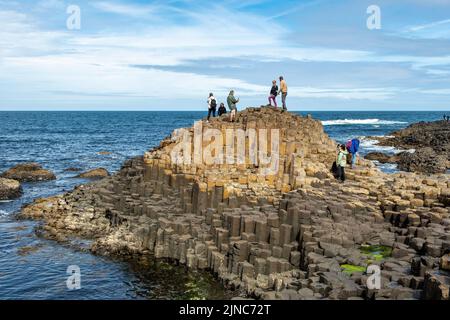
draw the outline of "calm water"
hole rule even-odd
[[[117,171],[125,159],[139,155],[156,145],[176,128],[190,126],[205,114],[201,112],[0,112],[0,172],[22,162],[38,162],[58,175],[56,181],[24,184],[24,196],[18,200],[0,203],[0,299],[133,299],[220,298],[229,297],[229,293],[222,291],[209,275],[202,273],[187,273],[185,269],[150,260],[137,263],[128,263],[95,256],[77,246],[65,246],[37,237],[34,232],[36,222],[15,220],[14,215],[24,203],[29,203],[35,198],[58,194],[71,189],[84,181],[72,178],[74,173],[63,171],[71,166],[85,170],[103,166],[111,172]],[[372,141],[363,137],[383,135],[421,120],[438,120],[443,116],[440,112],[310,112],[314,117],[322,120],[326,131],[334,139],[344,143],[348,138],[359,137],[363,140],[361,153],[377,150],[396,152],[391,148],[382,148],[374,146]],[[78,265],[81,269],[81,290],[70,291],[66,288],[67,268],[71,265]],[[396,167],[386,166],[383,170],[394,171]],[[108,151],[110,155],[98,155],[103,151]]]

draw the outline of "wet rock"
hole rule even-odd
[[[76,178],[95,179],[101,179],[110,176],[109,172],[106,169],[102,168],[96,168],[98,169],[93,169],[86,172],[80,174],[76,176]]]
[[[395,155],[390,155],[380,152],[371,152],[366,155],[365,154],[365,159],[373,161],[377,161],[384,164],[385,163],[396,163],[399,159],[399,157]]]
[[[446,172],[447,168],[447,155],[438,155],[432,148],[428,147],[424,147],[415,151],[414,153],[407,152],[403,152],[399,154],[398,167],[401,170],[411,172],[422,172],[431,174],[436,173],[442,173]]]
[[[22,182],[29,182],[44,181],[55,180],[56,178],[55,174],[48,170],[42,168],[41,164],[35,163],[25,163],[17,165],[10,169],[2,173],[0,176],[1,177],[9,179],[13,179]]]
[[[20,197],[22,194],[22,188],[20,182],[16,180],[10,179],[0,178],[0,200],[8,200]]]

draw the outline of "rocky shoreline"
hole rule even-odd
[[[383,174],[369,161],[361,159],[356,168],[347,172],[348,179],[345,184],[336,183],[329,169],[335,157],[335,143],[325,134],[319,121],[271,108],[247,108],[239,113],[236,123],[228,123],[225,116],[203,123],[202,130],[215,129],[225,133],[227,129],[261,132],[268,129],[280,129],[279,168],[272,174],[263,174],[263,168],[249,161],[239,165],[221,164],[185,164],[173,162],[171,154],[184,135],[177,130],[158,146],[141,157],[128,160],[118,173],[95,182],[80,186],[63,195],[39,200],[23,208],[20,218],[43,219],[42,234],[61,242],[73,236],[94,239],[91,251],[98,254],[123,256],[149,254],[173,260],[192,269],[211,270],[227,288],[242,290],[248,297],[266,299],[449,299],[450,206],[450,183],[448,174],[421,174],[413,173]],[[366,267],[377,264],[381,269],[381,289],[368,288]],[[195,127],[186,131],[189,136],[194,136]],[[231,141],[222,141],[224,149]],[[247,134],[246,145],[252,144]]]
[[[377,140],[379,146],[391,146],[399,149],[408,150],[412,150],[415,152],[402,152],[393,156],[377,152],[366,154],[366,159],[379,161],[381,163],[397,163],[400,170],[410,172],[418,172],[430,174],[439,173],[444,173],[450,169],[450,123],[446,121],[437,121],[433,122],[421,122],[413,124],[404,129],[392,133],[385,137],[370,137]]]
[[[47,181],[55,180],[57,179],[55,174],[49,170],[43,168],[40,164],[32,162],[27,163],[21,163],[1,173],[0,174],[0,201],[5,200],[12,200],[21,197],[23,194],[22,182],[26,182],[36,183]],[[72,177],[75,178],[93,180],[98,180],[110,176],[110,174],[105,168],[95,168]],[[78,168],[69,168],[64,171],[67,172],[77,172],[82,170]]]

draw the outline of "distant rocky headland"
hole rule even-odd
[[[385,163],[397,163],[400,170],[411,172],[436,173],[444,173],[450,169],[450,122],[444,120],[433,122],[421,122],[413,124],[404,129],[392,133],[386,137],[375,137],[379,142],[378,144],[382,146],[392,146],[400,149],[407,150],[412,149],[414,152],[405,151],[393,156],[384,154],[379,152],[371,153],[366,156],[366,159],[375,160]]]
[[[450,175],[444,173],[428,174],[408,172],[389,174],[380,172],[371,161],[361,159],[355,168],[347,170],[347,181],[343,184],[335,181],[329,169],[335,159],[336,143],[327,136],[320,121],[267,107],[247,109],[238,113],[236,122],[230,123],[226,115],[197,123],[191,128],[177,130],[145,155],[126,161],[118,173],[94,182],[76,187],[72,192],[50,198],[37,200],[25,207],[20,214],[21,218],[43,219],[42,234],[51,239],[66,241],[74,236],[93,240],[91,251],[98,254],[120,256],[151,255],[185,265],[192,269],[210,270],[226,288],[238,290],[247,297],[267,299],[449,299],[450,271]],[[235,161],[203,161],[205,151],[215,155],[229,149]],[[255,147],[259,152],[256,160],[247,151],[241,161],[236,161],[239,141],[248,151]],[[405,135],[400,134],[382,143],[402,141],[407,148],[418,146]],[[437,147],[441,139],[439,135],[436,141],[430,137],[428,144],[436,154],[444,152]],[[377,274],[381,287],[369,285]],[[267,138],[269,148],[261,150],[263,137]],[[422,129],[420,123],[411,133]],[[235,137],[233,132],[246,133]],[[197,140],[199,134],[207,140]]]

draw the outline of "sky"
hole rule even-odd
[[[0,0],[0,110],[205,110],[208,93],[213,92],[219,102],[225,102],[229,91],[233,88],[240,99],[239,108],[266,105],[272,81],[283,75],[289,87],[288,106],[290,110],[450,110],[450,0],[299,0],[295,1],[243,0],[212,1],[208,0],[125,1],[47,0]],[[372,12],[366,11],[372,4],[380,9],[380,29],[368,28],[367,20],[372,21]],[[77,20],[72,5],[79,9],[80,28],[69,23]]]

